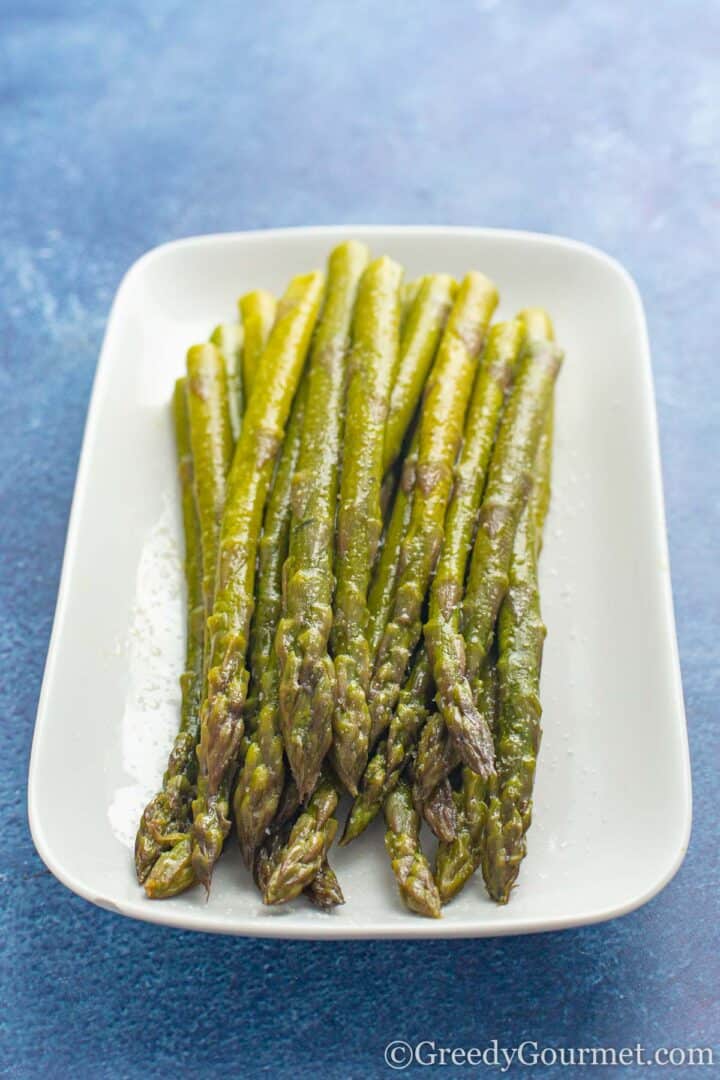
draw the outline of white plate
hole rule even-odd
[[[685,856],[691,821],[689,761],[671,596],[651,372],[643,309],[636,287],[621,265],[594,249],[564,239],[516,232],[453,228],[338,227],[286,230],[201,237],[161,246],[140,259],[126,275],[113,305],[93,392],[74,499],[59,597],[38,712],[29,779],[29,814],[34,843],[47,866],[69,888],[102,907],[145,920],[206,931],[286,937],[405,937],[506,934],[568,927],[618,916],[646,902],[668,882]],[[486,898],[478,876],[437,922],[413,916],[398,901],[378,827],[333,857],[348,903],[330,916],[313,911],[303,898],[277,911],[263,908],[231,842],[217,870],[209,904],[198,889],[168,902],[148,902],[134,880],[131,845],[140,809],[157,787],[176,721],[182,653],[181,540],[169,400],[189,344],[207,337],[215,322],[234,317],[236,296],[255,286],[281,291],[289,276],[322,264],[330,247],[353,235],[402,261],[410,278],[435,269],[461,276],[469,268],[482,269],[500,285],[502,317],[530,304],[548,307],[567,358],[558,384],[554,494],[542,564],[542,598],[548,633],[543,676],[544,730],[528,856],[509,906],[497,907]]]

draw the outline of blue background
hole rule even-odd
[[[716,1045],[720,975],[717,766],[719,457],[720,169],[718,152],[720,8],[716,2],[486,1],[435,3],[378,0],[196,4],[164,1],[111,4],[1,0],[0,9],[0,491],[2,495],[0,603],[0,712],[2,723],[1,989],[2,1066],[14,1077],[256,1076],[384,1077],[382,1050],[387,1040],[429,1038],[455,1046],[537,1039],[542,1045]],[[86,904],[52,879],[33,850],[26,819],[25,784],[33,721],[51,623],[86,407],[109,304],[122,274],[146,248],[186,234],[270,226],[365,221],[505,226],[560,233],[601,246],[624,262],[637,280],[646,303],[654,358],[680,648],[693,757],[695,823],[688,860],[668,888],[642,910],[606,925],[539,937],[454,942],[310,944],[215,938],[135,924]]]

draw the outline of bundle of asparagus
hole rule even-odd
[[[539,680],[544,637],[536,569],[550,493],[554,385],[562,360],[547,313],[529,308],[512,320],[490,325],[499,296],[492,282],[473,270],[459,284],[443,273],[404,284],[402,267],[387,257],[372,259],[364,245],[350,241],[331,251],[326,272],[294,277],[280,301],[261,289],[239,299],[240,322],[217,326],[208,344],[191,347],[173,402],[185,546],[187,645],[180,722],[160,791],[147,804],[136,836],[135,871],[149,898],[171,897],[198,883],[208,889],[233,819],[243,857],[267,905],[287,902],[302,893],[323,911],[343,903],[342,888],[328,861],[343,792],[353,797],[340,843],[350,844],[384,809],[387,852],[400,895],[411,910],[434,918],[479,868],[489,894],[498,903],[507,903],[525,853],[540,732]],[[420,844],[423,819],[439,840],[434,872]]]

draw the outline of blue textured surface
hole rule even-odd
[[[430,1038],[451,1045],[515,1044],[527,1037],[548,1045],[705,1046],[718,1042],[720,883],[717,853],[719,510],[717,468],[720,446],[718,357],[720,172],[718,153],[720,8],[717,3],[499,2],[336,2],[197,5],[166,0],[129,4],[3,0],[0,4],[0,489],[2,496],[0,608],[3,827],[0,1069],[16,1077],[256,1076],[383,1076],[382,1048],[388,1040]],[[644,909],[607,925],[532,938],[445,943],[283,944],[199,936],[135,924],[92,907],[67,891],[45,871],[31,844],[26,821],[25,782],[33,720],[53,611],[85,410],[108,307],[122,273],[142,251],[170,238],[210,231],[344,221],[481,224],[551,231],[591,242],[619,257],[635,275],[646,302],[654,358],[680,646],[694,766],[695,827],[687,861],[669,887]]]

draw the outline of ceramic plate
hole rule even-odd
[[[515,232],[454,228],[346,226],[208,236],[168,244],[146,254],[128,272],[115,299],[97,372],[78,475],[55,620],[38,711],[29,778],[29,815],[35,845],[50,870],[71,889],[104,908],[154,922],[205,931],[287,937],[397,937],[497,935],[568,927],[618,916],[651,899],[676,872],[687,846],[691,816],[688,750],[674,625],[650,360],[642,303],[632,279],[619,264],[597,250],[560,238]],[[354,235],[399,260],[411,278],[435,269],[457,276],[474,267],[490,275],[501,289],[501,318],[531,304],[548,307],[567,357],[557,390],[554,492],[541,568],[543,608],[548,630],[542,685],[544,731],[528,856],[509,906],[497,907],[485,897],[479,874],[437,922],[410,915],[398,900],[378,825],[348,848],[332,852],[348,903],[329,916],[313,910],[303,898],[279,910],[264,909],[231,841],[217,870],[209,903],[199,889],[167,902],[148,902],[133,878],[132,844],[139,813],[160,779],[178,714],[178,680],[183,654],[181,535],[169,400],[188,345],[206,338],[217,321],[234,318],[237,295],[258,285],[280,293],[291,275],[321,265],[334,243]]]

